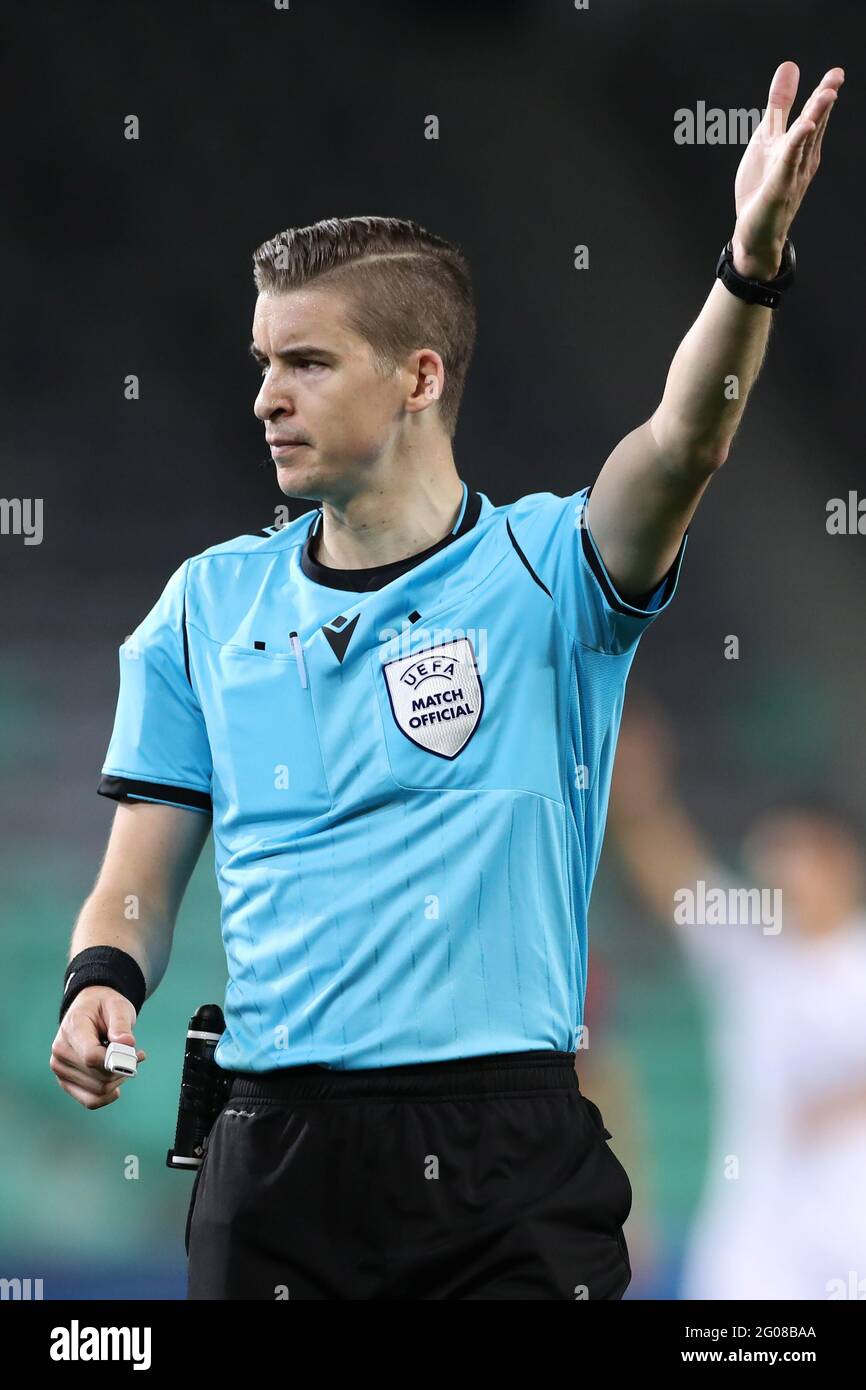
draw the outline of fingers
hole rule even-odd
[[[843,67],[837,66],[828,70],[815,89],[816,94],[820,90],[827,87],[831,87],[838,92],[845,79],[845,73]]]
[[[101,1078],[73,1063],[52,1054],[49,1064],[58,1081],[64,1089],[84,1094],[92,1098],[101,1100],[117,1091],[129,1077],[106,1073]]]
[[[63,1048],[55,1046],[52,1051],[50,1064],[57,1075],[62,1071],[81,1083],[101,1089],[105,1089],[131,1078],[126,1074],[107,1071],[104,1066],[105,1053],[103,1050],[103,1063],[97,1068],[87,1067],[75,1053]]]
[[[89,1044],[82,1045],[73,1034],[65,1034],[60,1032],[52,1046],[51,1061],[78,1073],[83,1077],[113,1084],[119,1079],[128,1079],[124,1074],[105,1071],[106,1046],[99,1044],[93,1049]],[[142,1062],[148,1058],[144,1049],[138,1049],[136,1053],[137,1062]]]
[[[844,70],[840,67],[836,67],[829,70],[820,81],[804,104],[801,116],[812,120],[817,125],[821,118],[825,116],[832,106],[845,79]]]
[[[837,98],[838,92],[844,78],[835,83],[827,82],[826,79],[817,87],[804,106],[801,116],[809,118],[817,124],[829,111]],[[833,71],[841,73],[841,68]]]
[[[73,1012],[74,1004],[64,1020],[65,1029],[61,1026],[65,1044],[66,1059],[92,1074],[104,1073],[105,1047],[101,1040],[99,1027],[96,1018],[84,1010]]]
[[[837,66],[828,70],[805,103],[798,119],[788,132],[789,140],[788,153],[800,150],[813,134],[820,140],[820,132],[815,129],[826,115],[845,79],[844,69]],[[799,82],[799,70],[796,64],[789,60],[778,66],[771,83],[767,106],[760,129],[763,140],[774,140],[784,134]]]
[[[130,1003],[119,995],[113,994],[102,1004],[102,1016],[105,1024],[106,1034],[112,1041],[121,1042],[131,1046],[135,1046],[135,1041],[132,1031],[135,1021],[135,1012]]]
[[[844,71],[840,68],[834,68],[828,73],[814,98],[815,106],[810,115],[816,126],[807,136],[803,146],[803,160],[819,158],[824,133],[844,79]]]
[[[119,1088],[106,1095],[101,1097],[93,1094],[77,1084],[66,1081],[62,1081],[58,1078],[59,1082],[64,1090],[86,1108],[90,1110],[102,1108],[115,1102],[119,1097]]]
[[[802,160],[805,165],[812,160],[819,149],[822,138],[828,122],[830,113],[836,101],[835,94],[832,99],[827,101],[817,116],[812,117],[815,123],[813,128],[807,135],[802,147]]]
[[[115,1087],[121,1082],[131,1078],[126,1075],[106,1071],[104,1065],[106,1050],[100,1047],[98,1065],[90,1065],[82,1056],[69,1039],[59,1034],[52,1048],[49,1065],[59,1079],[72,1081],[95,1094],[101,1094]]]
[[[87,1108],[99,1108],[119,1098],[120,1086],[130,1077],[105,1070],[106,1046],[105,1039],[108,1034],[114,1040],[135,1048],[135,1040],[131,1029],[136,1013],[115,991],[99,991],[99,987],[92,987],[92,992],[83,990],[64,1016],[53,1045],[49,1064],[61,1087]],[[137,1060],[143,1063],[147,1055],[142,1049],[136,1049]]]
[[[798,167],[811,159],[820,146],[830,113],[837,99],[838,88],[834,86],[820,86],[812,95],[798,118],[788,133],[788,147],[784,154],[786,163]],[[841,68],[833,71],[841,73]]]
[[[774,74],[769,91],[766,110],[763,121],[766,133],[773,137],[785,132],[788,117],[797,92],[799,81],[799,68],[795,62],[788,60],[779,65]]]
[[[821,144],[831,111],[837,99],[837,88],[830,86],[817,89],[788,133],[787,143],[782,153],[781,161],[786,171],[786,177],[806,173],[812,178],[818,166]],[[841,69],[831,70],[841,74]]]
[[[136,1013],[129,1001],[115,991],[101,987],[92,987],[81,992],[71,1005],[61,1025],[61,1032],[77,1063],[98,1072],[104,1071],[105,1039],[136,1046],[133,1031]]]
[[[780,167],[777,175],[773,180],[777,192],[789,186],[792,175],[797,173],[803,160],[804,145],[814,130],[814,123],[806,116],[802,114],[794,123],[787,135],[780,154]]]

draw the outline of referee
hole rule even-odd
[[[468,266],[459,249],[411,221],[374,217],[332,219],[281,233],[256,250],[252,353],[263,374],[256,404],[283,493],[321,503],[295,522],[221,543],[182,563],[120,653],[120,695],[99,791],[119,803],[101,873],[76,925],[51,1065],[63,1088],[89,1109],[114,1102],[123,1082],[101,1070],[102,1038],[134,1045],[137,1013],[163,977],[181,897],[211,827],[229,977],[217,1063],[236,1078],[211,1131],[189,1203],[189,1299],[620,1299],[632,1277],[623,1229],[633,1194],[597,1107],[580,1092],[575,1066],[586,984],[588,903],[601,845],[625,682],[642,632],[672,601],[695,505],[726,454],[762,356],[773,308],[791,277],[790,206],[768,188],[761,217],[738,224],[702,313],[675,357],[660,408],[618,445],[593,484],[563,498],[542,490],[498,508],[458,476],[451,447],[476,328]],[[843,75],[832,70],[782,144],[815,146]],[[779,67],[770,98],[794,100],[796,68]],[[736,400],[722,390],[730,372],[740,379]]]

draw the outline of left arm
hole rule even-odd
[[[697,319],[678,348],[668,373],[663,399],[650,419],[624,437],[609,456],[593,486],[586,510],[586,520],[604,564],[623,598],[636,597],[655,587],[671,567],[699,501],[714,473],[725,460],[765,354],[773,310],[737,299],[717,279]],[[771,85],[767,109],[743,156],[735,182],[736,224],[732,240],[734,269],[750,278],[771,279],[779,272],[782,249],[798,207],[818,167],[823,135],[845,73],[838,66],[827,73],[788,132],[784,131],[800,78],[797,65],[790,61],[779,65]],[[736,399],[728,399],[728,378],[737,377]]]

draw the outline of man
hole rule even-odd
[[[597,1108],[579,1093],[574,1063],[585,989],[587,906],[600,848],[624,684],[642,630],[671,602],[695,505],[726,454],[764,351],[772,309],[750,301],[755,281],[787,283],[787,230],[813,172],[842,69],[829,72],[788,134],[770,125],[773,111],[786,118],[797,90],[797,67],[785,62],[774,76],[766,129],[749,146],[738,173],[738,213],[730,264],[675,358],[659,410],[616,448],[593,486],[564,499],[541,491],[497,509],[457,477],[451,446],[476,327],[468,269],[458,249],[414,224],[385,218],[337,219],[282,233],[256,251],[253,350],[264,376],[256,403],[284,494],[321,500],[321,509],[263,537],[241,536],[184,562],[121,654],[121,696],[99,790],[119,803],[101,875],[76,924],[52,1066],[62,1086],[90,1109],[116,1100],[120,1083],[100,1070],[103,1038],[133,1045],[136,1013],[165,971],[175,917],[190,874],[212,823],[229,978],[218,1064],[236,1074],[230,1100],[215,1121],[190,1204],[190,1298],[621,1298],[631,1277],[623,1230],[632,1192]],[[119,910],[132,892],[141,906],[133,924]],[[735,401],[723,389],[730,372],[740,379]]]
[[[672,768],[673,734],[663,715],[646,704],[630,710],[620,729],[609,822],[617,849],[642,898],[680,942],[705,998],[713,1112],[702,1195],[685,1251],[680,1294],[685,1299],[832,1299],[862,1296],[866,1219],[863,1183],[866,1162],[866,928],[864,865],[859,824],[848,812],[812,786],[802,799],[788,798],[763,810],[742,840],[748,887],[724,864],[677,796]],[[701,911],[683,911],[701,892],[713,905]]]

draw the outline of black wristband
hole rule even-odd
[[[64,978],[64,988],[59,1017],[60,1022],[75,996],[83,989],[91,986],[102,985],[109,987],[120,993],[130,1001],[138,1014],[144,1001],[147,990],[145,978],[138,964],[130,954],[116,947],[102,945],[88,948],[78,953],[68,964]]]
[[[734,267],[732,239],[728,241],[719,258],[716,269],[716,275],[730,292],[748,303],[757,304],[775,310],[781,302],[784,292],[795,283],[796,253],[792,242],[788,236],[784,242],[779,273],[771,280],[767,281],[741,276]]]

